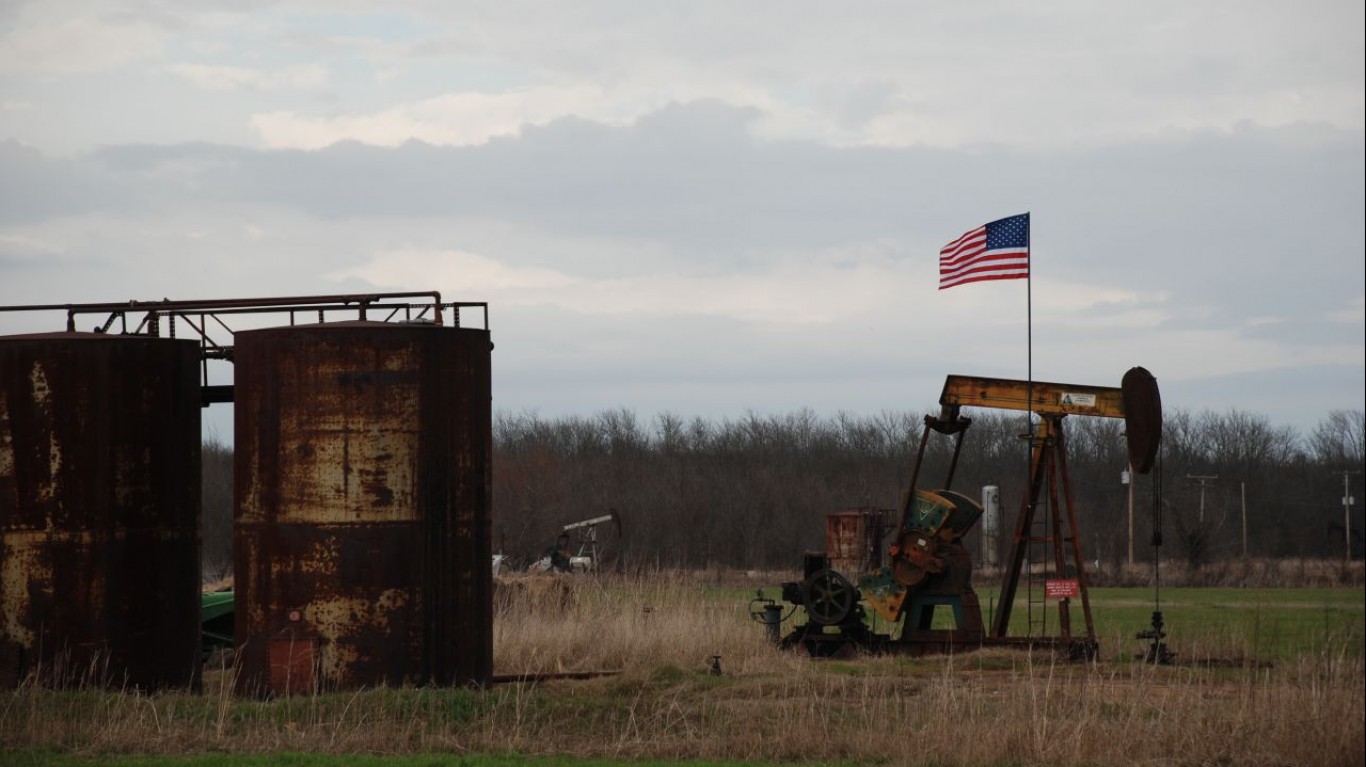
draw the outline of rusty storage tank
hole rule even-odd
[[[889,510],[866,507],[858,507],[827,515],[826,538],[826,553],[830,568],[855,581],[859,575],[871,572],[882,564],[882,541],[886,529]]]
[[[72,332],[0,337],[0,684],[13,685],[33,671],[42,683],[62,686],[96,684],[149,690],[197,686],[200,662],[200,543],[199,539],[201,415],[198,344],[187,340]]]
[[[241,331],[235,337],[235,574],[239,693],[257,695],[402,684],[487,685],[492,676],[491,553],[489,518],[491,479],[490,339],[488,330],[413,324],[356,321]]]

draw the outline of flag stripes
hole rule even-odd
[[[1029,214],[1021,214],[992,222],[968,231],[942,248],[940,254],[940,289],[981,281],[1029,278]]]

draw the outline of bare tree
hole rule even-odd
[[[216,439],[204,441],[201,451],[201,474],[202,478],[201,503],[202,576],[207,581],[219,579],[231,573],[233,568],[234,470],[232,448]]]
[[[1366,412],[1359,410],[1333,410],[1316,426],[1309,439],[1310,449],[1317,459],[1324,464],[1360,469],[1366,454]]]

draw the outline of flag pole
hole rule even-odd
[[[1027,457],[1027,469],[1026,497],[1033,497],[1028,489],[1032,483],[1032,478],[1028,468],[1032,460],[1034,441],[1032,379],[1032,227],[1031,212],[1026,211],[1026,262],[1027,302]]]

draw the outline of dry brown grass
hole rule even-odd
[[[1060,663],[1047,654],[992,650],[939,658],[874,657],[820,663],[774,649],[746,614],[744,597],[716,593],[712,576],[658,574],[647,578],[575,578],[567,602],[550,611],[533,600],[508,600],[495,620],[495,670],[500,674],[617,669],[619,675],[588,680],[501,684],[488,691],[436,689],[379,689],[263,702],[234,699],[227,669],[207,673],[204,695],[50,691],[28,686],[0,697],[0,747],[95,752],[315,751],[332,753],[505,752],[593,756],[956,765],[1350,765],[1363,763],[1363,666],[1359,653],[1327,649],[1267,668],[1154,667],[1131,662]],[[722,676],[707,672],[712,655],[721,655]]]
[[[529,576],[512,581],[527,586],[507,600],[500,600],[494,623],[495,671],[501,675],[607,670],[618,671],[647,670],[666,664],[687,669],[708,669],[712,656],[721,656],[722,668],[740,673],[760,660],[769,661],[774,655],[759,626],[749,620],[744,600],[715,598],[694,574],[669,573],[647,578],[603,576]]]

